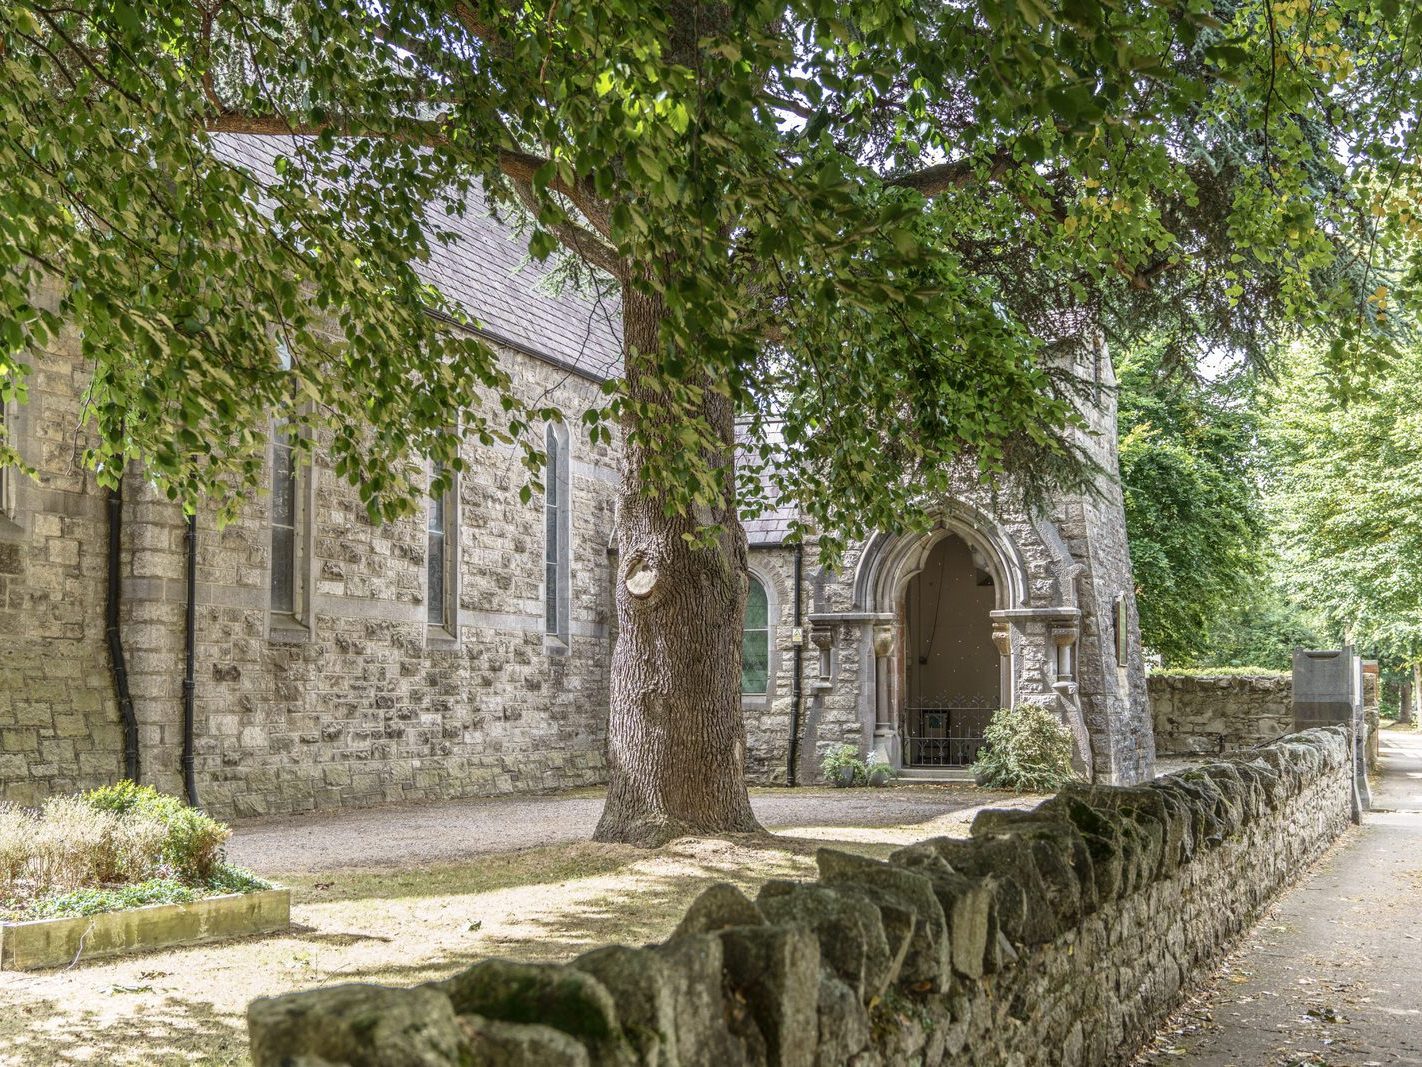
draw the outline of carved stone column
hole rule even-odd
[[[1051,626],[1050,633],[1056,652],[1056,683],[1076,682],[1075,647],[1080,629],[1074,621],[1070,623],[1055,623]]]
[[[1076,675],[1076,651],[1081,628],[1077,620],[1053,622],[1049,631],[1056,655],[1056,680],[1052,686],[1061,700],[1062,712],[1075,741],[1074,766],[1089,781],[1094,777],[1094,763],[1089,736],[1081,709],[1078,695],[1079,685]]]
[[[893,701],[893,688],[892,684],[893,658],[896,647],[896,629],[892,623],[877,623],[873,629],[873,650],[875,659],[876,711],[873,744],[874,753],[892,767],[901,767],[901,744]]]

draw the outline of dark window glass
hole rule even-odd
[[[769,637],[768,598],[765,588],[759,580],[752,576],[749,582],[742,652],[742,693],[756,695],[765,694],[768,688],[769,666]]]
[[[10,468],[0,462],[0,513],[8,513],[13,505],[11,497],[13,490]],[[17,445],[15,441],[6,436],[6,411],[4,402],[0,400],[0,439],[13,449]]]
[[[446,608],[449,573],[447,553],[447,493],[440,492],[431,495],[428,510],[427,535],[427,620],[432,625],[447,625]],[[437,478],[442,472],[442,466],[436,465],[432,473]]]
[[[568,495],[567,451],[562,437],[551,423],[546,430],[547,467],[545,473],[545,633],[566,638],[568,627],[569,548],[568,539],[569,518],[567,513]]]
[[[293,443],[288,428],[278,428],[274,438],[271,505],[272,512],[271,609],[275,612],[295,614],[297,607],[297,539],[298,481]]]

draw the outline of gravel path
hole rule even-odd
[[[1140,1064],[1188,1064],[1194,1067],[1367,1067],[1373,1065],[1422,1064],[1422,944],[1417,905],[1422,889],[1422,734],[1386,730],[1381,733],[1381,778],[1373,793],[1373,811],[1302,882],[1282,896],[1210,982],[1203,994],[1179,1013]]]
[[[229,860],[260,872],[293,873],[355,867],[412,866],[457,861],[479,855],[588,840],[604,807],[602,795],[583,791],[572,794],[469,799],[428,804],[390,805],[356,811],[238,822],[228,849]],[[963,785],[900,784],[883,790],[784,789],[751,791],[754,810],[768,830],[813,827],[889,827],[919,825],[1008,797]]]

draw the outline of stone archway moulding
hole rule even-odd
[[[902,756],[894,714],[891,676],[899,606],[908,582],[921,571],[934,547],[949,534],[958,536],[985,559],[996,588],[996,608],[992,613],[995,643],[1003,657],[1002,693],[1007,703],[1019,699],[1019,643],[1027,638],[1024,627],[1043,630],[1041,640],[1049,644],[1050,677],[1045,677],[1025,698],[1053,703],[1073,734],[1081,770],[1091,777],[1093,760],[1075,677],[1075,648],[1080,629],[1080,611],[1075,602],[1074,571],[1064,544],[1051,522],[1031,524],[1061,572],[1057,575],[1055,604],[1031,604],[1028,567],[1021,551],[1005,527],[965,503],[953,502],[947,505],[933,529],[915,535],[876,533],[869,538],[854,570],[852,612],[819,617],[860,624],[863,654],[874,669],[861,675],[860,708],[873,750],[894,765],[900,765]]]
[[[956,535],[986,558],[996,588],[997,608],[1001,610],[1021,607],[1026,604],[1028,573],[1021,552],[1003,528],[969,506],[955,502],[945,507],[941,518],[929,532],[911,535],[879,533],[871,535],[856,565],[853,584],[855,611],[882,614],[896,614],[899,601],[909,580],[921,571],[934,547],[946,536]]]
[[[871,746],[877,756],[894,766],[902,766],[902,749],[897,726],[895,667],[900,606],[908,583],[921,572],[934,548],[948,536],[957,536],[983,558],[994,583],[996,609],[993,614],[996,642],[999,612],[1016,610],[1027,603],[1028,573],[1022,554],[1003,528],[969,506],[958,502],[948,504],[932,529],[915,535],[876,533],[869,538],[854,570],[852,611],[838,618],[860,622],[863,655],[873,666],[860,690],[864,725],[872,729]],[[1002,659],[1001,693],[1007,702],[1015,697],[1015,652],[1010,638],[998,644]]]

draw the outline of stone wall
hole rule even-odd
[[[642,948],[616,946],[593,950],[566,966],[487,959],[448,980],[403,990],[350,984],[253,1002],[248,1015],[255,1067],[448,1067],[469,1062],[521,1067],[605,1065],[833,1067],[955,1063],[1020,1067],[1125,1063],[1270,900],[1326,849],[1348,824],[1350,783],[1344,732],[1334,727],[1293,736],[1238,761],[1221,762],[1137,787],[1071,788],[1032,811],[983,811],[967,840],[936,839],[901,849],[884,862],[823,849],[816,883],[770,882],[752,903],[731,886],[715,886],[696,901],[667,942]]]
[[[28,379],[29,403],[9,409],[6,420],[24,460],[39,471],[35,481],[11,470],[14,507],[0,512],[0,800],[31,806],[51,794],[102,785],[119,777],[123,768],[122,731],[108,665],[104,624],[107,524],[104,493],[81,468],[78,455],[89,443],[80,430],[80,411],[91,368],[78,354],[78,340],[70,330],[57,336],[46,351],[31,354],[35,369]]]
[[[308,600],[304,627],[278,627],[269,608],[270,529],[265,494],[248,503],[239,521],[219,529],[210,511],[199,513],[194,766],[202,804],[219,817],[249,816],[594,784],[604,780],[611,630],[608,549],[613,527],[617,447],[589,441],[577,416],[600,398],[598,383],[512,350],[502,353],[519,392],[568,412],[571,446],[571,632],[565,645],[543,634],[543,497],[519,501],[524,474],[512,449],[465,444],[466,471],[459,483],[458,631],[454,639],[426,625],[424,515],[380,525],[369,521],[354,489],[336,476],[318,447],[309,473]],[[18,477],[14,516],[0,515],[0,799],[33,805],[51,794],[106,784],[123,773],[122,736],[108,663],[104,629],[107,529],[104,494],[75,458],[83,444],[81,402],[91,369],[78,355],[77,338],[64,333],[49,350],[31,354],[30,401],[10,414],[21,454],[39,471],[38,483]],[[121,562],[122,630],[139,730],[143,782],[180,795],[186,538],[184,517],[135,471],[125,481]]]
[[[1159,756],[1208,755],[1241,751],[1277,738],[1293,730],[1292,679],[1285,675],[1185,675],[1155,674],[1148,676],[1148,691]]]
[[[426,624],[425,515],[377,525],[367,517],[353,488],[329,471],[323,453],[315,453],[310,572],[313,594],[307,629],[277,629],[266,608],[268,539],[267,500],[254,501],[240,521],[219,531],[205,521],[200,532],[196,762],[204,806],[223,815],[249,816],[585,785],[604,781],[610,647],[607,549],[612,532],[615,453],[573,429],[571,453],[571,634],[566,646],[543,636],[544,522],[542,497],[519,501],[523,473],[513,452],[465,443],[467,470],[458,484],[458,626],[454,639]],[[143,743],[155,786],[177,792],[181,714],[183,530],[177,509],[151,497],[135,500],[133,571],[129,600],[142,617],[126,627]],[[505,362],[521,392],[567,410],[572,427],[597,394],[597,385],[511,353]]]
[[[1154,772],[1154,748],[1132,567],[1125,523],[1123,489],[1116,476],[1100,478],[1094,492],[1066,499],[1054,509],[1058,527],[1078,565],[1076,602],[1083,613],[1077,651],[1078,696],[1093,753],[1095,781],[1129,785],[1149,779]],[[1105,349],[1097,349],[1076,369],[1096,387],[1079,407],[1091,430],[1081,437],[1081,445],[1107,472],[1119,470],[1116,387],[1113,365]],[[1124,662],[1119,658],[1116,645],[1117,605],[1124,609]]]
[[[766,694],[746,694],[741,697],[745,716],[747,776],[753,781],[784,783],[786,779],[794,678],[794,649],[791,640],[794,626],[793,605],[794,551],[777,548],[753,548],[749,554],[749,568],[766,590],[770,635],[769,679]]]

